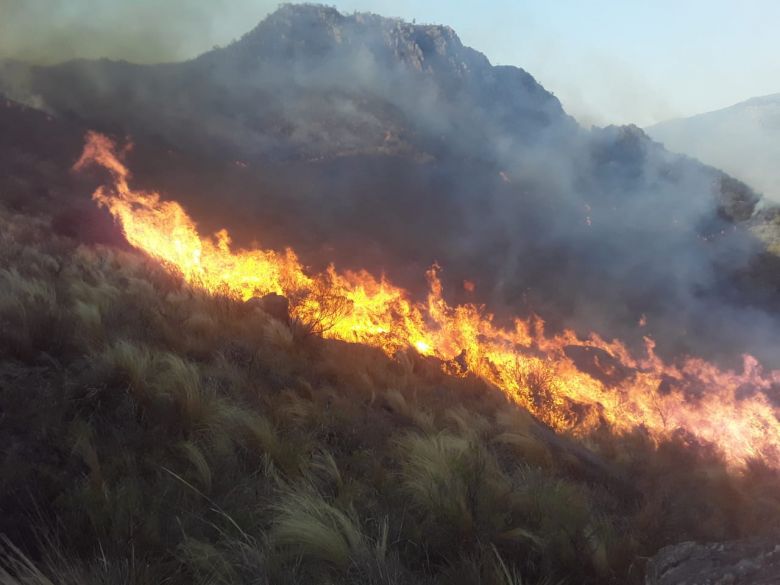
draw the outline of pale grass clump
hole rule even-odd
[[[80,347],[95,350],[105,343],[108,331],[107,318],[118,302],[121,291],[111,279],[112,275],[99,265],[97,259],[104,257],[95,253],[89,253],[87,248],[81,247],[76,261],[63,267],[60,280],[65,283],[64,289],[68,300],[69,308],[67,315],[69,322],[74,329],[74,336],[78,341]]]
[[[176,405],[184,427],[193,429],[206,426],[210,417],[214,416],[214,412],[211,407],[214,399],[213,392],[210,392],[202,386],[200,373],[196,365],[183,359],[179,356],[165,352],[154,355],[152,386],[157,395],[168,399]]]
[[[102,314],[98,306],[78,300],[73,303],[71,311],[77,325],[77,337],[86,347],[95,347],[99,345],[104,338],[105,331]]]
[[[122,265],[120,258],[125,258],[129,263],[133,255],[119,252],[112,248],[101,246],[93,246],[79,245],[71,254],[68,262],[63,271],[70,283],[71,287],[81,287],[98,289],[94,292],[104,292],[117,297],[120,291],[118,283],[125,280],[126,276],[121,273]],[[80,294],[77,288],[76,295]]]
[[[462,482],[461,471],[474,446],[467,439],[449,434],[422,435],[410,433],[398,441],[402,456],[401,463],[402,467],[401,476],[402,485],[412,501],[419,509],[438,515],[443,514],[454,519],[465,514],[465,487]]]
[[[411,387],[415,378],[414,369],[414,358],[411,350],[402,350],[396,353],[394,362],[398,365],[397,379],[394,381],[397,388],[407,388]]]
[[[497,445],[503,445],[508,447],[527,464],[545,467],[552,467],[554,460],[552,453],[546,444],[537,435],[534,431],[539,424],[527,411],[519,409],[508,409],[496,412],[495,419],[497,432],[492,438],[492,442]]]
[[[213,343],[213,339],[217,337],[220,325],[217,319],[207,311],[195,309],[185,320],[184,325],[187,337],[192,337],[203,341],[204,346]]]
[[[163,398],[177,405],[187,424],[193,424],[203,419],[207,412],[206,396],[201,387],[200,376],[197,367],[176,355],[165,352],[156,351],[146,345],[125,340],[119,340],[104,349],[98,359],[108,377],[126,385],[132,395],[142,403],[147,403],[150,399]]]
[[[311,395],[307,396],[302,395],[291,388],[286,388],[281,392],[276,411],[277,415],[294,426],[300,428],[305,427],[309,428],[314,427],[322,420],[322,413],[321,409],[313,400]]]
[[[549,467],[553,465],[553,457],[551,452],[545,444],[532,435],[515,432],[504,432],[497,435],[493,438],[493,443],[507,446],[523,460],[528,464]]]
[[[155,574],[155,568],[140,562],[128,550],[128,557],[123,559],[109,558],[103,555],[90,562],[85,562],[71,557],[63,548],[61,543],[48,536],[43,535],[40,539],[43,547],[42,559],[34,561],[5,536],[0,536],[0,585],[115,585],[121,583],[131,585],[157,585],[162,582],[160,574]]]
[[[204,294],[197,290],[186,286],[183,286],[177,289],[169,291],[165,294],[161,295],[166,315],[169,319],[177,324],[184,324],[188,319],[196,314],[203,313],[209,313],[209,306]]]
[[[126,283],[123,291],[128,295],[143,302],[144,299],[158,300],[158,294],[153,284],[146,279],[135,276],[126,277]]]
[[[88,480],[91,487],[95,493],[105,493],[106,488],[103,471],[97,449],[97,439],[94,427],[87,421],[79,419],[72,426],[71,433],[72,449],[73,453],[79,455],[89,470],[88,475]]]
[[[220,396],[214,388],[204,382],[198,366],[174,354],[152,350],[148,347],[122,340],[104,349],[99,358],[108,377],[119,376],[118,381],[123,382],[141,406],[154,416],[165,412],[164,404],[175,406],[176,418],[169,423],[206,442],[211,449],[224,454],[231,450],[230,445],[239,445],[256,451],[268,453],[275,457],[284,452],[272,423],[263,415],[230,401],[226,396]],[[182,452],[190,459],[203,477],[207,475],[192,446],[186,446]]]
[[[413,402],[411,404],[398,389],[392,388],[385,392],[384,397],[386,403],[393,412],[402,416],[422,431],[429,432],[433,432],[436,430],[433,414]]]
[[[108,379],[125,385],[133,397],[144,407],[150,408],[154,401],[165,400],[176,405],[183,425],[187,427],[193,427],[202,423],[211,415],[208,393],[204,392],[201,385],[200,375],[196,366],[173,354],[153,350],[145,345],[124,340],[118,340],[99,353],[98,361]]]
[[[13,262],[17,268],[21,270],[25,276],[36,278],[48,278],[58,273],[62,267],[61,263],[57,258],[34,247],[29,245],[23,245],[18,247],[13,258]]]
[[[270,345],[281,350],[289,351],[294,346],[294,337],[291,328],[286,324],[276,319],[268,319],[263,329],[265,340]]]
[[[196,475],[200,487],[207,493],[211,492],[213,480],[213,476],[211,467],[203,451],[196,442],[189,440],[182,440],[177,443],[176,448],[185,460],[190,464]]]
[[[344,479],[338,467],[338,464],[332,452],[324,449],[315,453],[312,457],[305,474],[313,485],[320,485],[326,488],[330,487],[337,492],[343,489],[344,485]]]
[[[54,357],[66,352],[72,344],[72,327],[68,324],[69,316],[65,309],[61,292],[55,284],[53,277],[35,269],[32,274],[18,270],[13,264],[8,268],[0,268],[0,351],[6,355],[27,362],[34,360],[38,357],[44,355],[50,360]]]
[[[45,246],[41,243],[55,243],[46,241],[50,236],[49,226],[41,219],[19,214],[13,214],[4,209],[0,201],[0,266],[13,266],[22,272],[24,276],[35,278],[45,278],[57,273],[62,267],[61,260],[51,245]]]
[[[91,283],[79,278],[74,274],[68,275],[69,292],[71,296],[75,301],[94,306],[104,315],[108,312],[109,308],[116,302],[121,292],[114,283],[110,282],[104,273],[100,272],[93,278]]]
[[[9,327],[13,325],[21,329],[17,333],[20,337],[31,333],[30,329],[36,321],[55,312],[57,303],[57,296],[52,283],[47,280],[22,276],[15,267],[8,269],[0,269],[0,318],[9,322]]]
[[[476,412],[467,410],[462,404],[455,407],[448,409],[445,414],[445,420],[454,426],[460,435],[469,438],[477,440],[487,436],[492,431],[492,424],[487,418]]]
[[[499,585],[525,585],[522,576],[517,567],[508,565],[502,557],[495,545],[490,545],[495,557],[495,567],[497,570]]]
[[[315,452],[303,467],[301,478],[292,484],[280,479],[278,502],[271,507],[273,518],[268,538],[271,546],[285,566],[290,566],[290,562],[302,564],[303,571],[322,576],[322,568],[351,576],[360,583],[395,583],[396,569],[389,561],[389,525],[386,518],[375,523],[376,527],[372,535],[365,529],[350,499],[344,477],[332,452],[324,449]]]
[[[254,451],[266,453],[279,460],[287,453],[272,422],[265,415],[220,400],[215,405],[214,416],[210,419],[208,427],[210,438],[213,442],[217,436],[229,437],[232,441]]]
[[[320,562],[337,569],[346,570],[350,565],[364,563],[370,560],[384,561],[387,551],[387,524],[383,522],[378,537],[373,539],[364,532],[353,510],[344,511],[329,502],[311,486],[290,488],[273,508],[274,518],[270,538],[275,547],[288,551],[308,561]]]
[[[523,510],[523,502],[516,497],[518,486],[511,476],[504,472],[495,456],[482,441],[473,435],[466,437],[443,433],[433,435],[407,434],[398,441],[400,452],[400,487],[419,523],[419,529],[426,540],[430,554],[436,554],[451,563],[475,553],[481,559],[484,555],[483,546],[491,544],[513,551],[516,557],[531,559],[538,553],[543,542]]]
[[[149,390],[149,379],[153,363],[153,353],[147,346],[130,342],[126,340],[118,340],[104,349],[97,357],[98,365],[105,370],[106,375],[117,376],[125,383],[133,395],[142,402],[146,401]]]
[[[214,543],[187,535],[177,549],[177,556],[184,560],[186,564],[194,574],[194,584],[199,585],[235,585],[243,583],[254,585],[266,585],[270,583],[267,577],[266,543],[240,530],[234,535],[236,524],[232,518],[228,518],[228,525],[235,529],[231,531],[222,530],[220,539]]]
[[[76,323],[76,336],[89,348],[96,348],[106,341],[107,330],[105,320],[119,299],[119,289],[111,283],[103,272],[96,271],[89,283],[70,271],[66,277],[68,284],[68,290],[71,300],[71,313]]]
[[[223,397],[211,393],[201,394],[195,400],[199,413],[197,418],[191,419],[188,429],[191,438],[182,445],[182,452],[195,470],[202,485],[208,487],[211,483],[211,473],[208,460],[219,462],[233,456],[237,448],[258,456],[267,456],[279,468],[288,473],[297,469],[300,444],[289,444],[282,441],[273,423],[264,415],[231,402]]]
[[[587,491],[581,486],[568,481],[547,476],[537,468],[521,467],[515,472],[513,499],[516,507],[520,510],[544,556],[547,572],[563,568],[571,569],[587,562],[590,567],[603,568],[605,551],[601,548],[602,539],[608,534],[609,523],[594,517],[590,510],[591,506]]]
[[[119,275],[131,278],[138,278],[148,280],[150,270],[158,269],[158,265],[157,261],[145,255],[119,250],[114,250],[106,248],[101,248],[101,252],[111,261],[114,268]]]

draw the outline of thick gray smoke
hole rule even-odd
[[[148,63],[183,60],[231,40],[235,30],[240,30],[243,23],[258,21],[279,4],[274,0],[134,0],[117,2],[109,0],[0,0],[0,59],[9,58],[38,63],[56,63],[77,58],[109,58]]]
[[[537,312],[555,325],[600,331],[639,342],[645,333],[657,337],[667,352],[690,351],[714,356],[748,350],[766,359],[777,358],[780,341],[776,319],[770,316],[774,287],[756,268],[758,258],[774,272],[777,262],[761,255],[762,246],[738,223],[750,217],[757,199],[748,188],[712,168],[667,152],[634,126],[586,130],[565,114],[559,102],[522,69],[491,66],[484,56],[462,45],[452,29],[415,25],[369,15],[343,16],[331,8],[284,7],[235,44],[181,64],[141,66],[103,61],[30,69],[4,78],[24,79],[25,90],[52,111],[93,129],[133,136],[137,144],[131,161],[140,181],[188,204],[206,230],[229,225],[245,244],[258,237],[264,245],[295,247],[312,265],[333,259],[341,266],[382,270],[409,287],[424,287],[423,270],[438,261],[454,296],[486,302],[504,315]],[[472,297],[457,286],[467,277],[478,285]]]

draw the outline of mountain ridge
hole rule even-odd
[[[248,245],[260,232],[271,247],[293,246],[312,265],[337,261],[346,268],[388,271],[407,286],[436,261],[447,267],[450,286],[468,279],[477,282],[480,299],[510,314],[540,312],[559,324],[641,339],[646,333],[687,345],[692,337],[722,339],[711,332],[711,303],[746,304],[762,308],[773,299],[774,284],[745,285],[745,272],[753,283],[752,261],[763,245],[740,224],[752,216],[760,198],[747,187],[714,168],[668,152],[635,126],[582,129],[554,97],[521,68],[492,65],[483,54],[464,46],[449,27],[411,24],[374,15],[342,15],[334,9],[308,5],[283,7],[233,44],[178,64],[144,65],[107,61],[78,61],[51,67],[22,67],[12,75],[0,73],[0,86],[31,97],[53,114],[84,127],[134,139],[133,166],[142,181],[191,207],[206,231],[230,225],[239,245]],[[651,332],[634,327],[644,313],[650,315]]]
[[[724,107],[721,107],[687,116],[678,116],[673,118],[665,119],[645,127],[645,128],[650,129],[661,127],[676,122],[683,120],[688,120],[706,117],[713,114],[717,114],[726,111],[738,109],[749,106],[758,106],[768,104],[773,105],[780,101],[780,93],[773,93],[764,95],[751,97]]]

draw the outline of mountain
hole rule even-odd
[[[523,378],[541,418],[475,376],[446,375],[440,362],[406,350],[393,357],[365,345],[318,338],[304,324],[259,303],[202,293],[137,251],[89,245],[53,233],[45,212],[9,211],[3,189],[0,198],[0,576],[3,585],[207,585],[295,585],[314,583],[341,585],[518,585],[522,583],[643,584],[646,561],[662,547],[685,541],[709,542],[763,536],[762,544],[666,548],[650,570],[662,584],[683,582],[665,576],[693,575],[717,567],[734,571],[734,584],[777,583],[775,532],[780,521],[780,476],[758,457],[737,474],[709,446],[678,432],[656,444],[643,427],[615,434],[606,423],[580,441],[580,430],[558,434],[542,421],[576,424],[585,411],[558,395],[559,384],[542,361]],[[607,360],[601,372],[615,376],[614,364]],[[725,424],[723,436],[744,438]]]
[[[753,98],[723,109],[690,117],[666,121],[647,128],[646,132],[653,138],[663,143],[671,150],[687,154],[726,171],[751,185],[771,201],[780,203],[780,169],[777,163],[780,157],[780,93],[766,96]]]
[[[777,301],[773,259],[744,222],[753,216],[759,197],[748,187],[716,169],[669,152],[635,126],[583,129],[564,111],[559,101],[519,67],[493,66],[483,54],[465,46],[447,26],[417,25],[369,14],[344,15],[329,7],[287,4],[238,41],[183,63],[145,65],[108,61],[74,61],[44,68],[9,62],[0,66],[0,91],[69,124],[131,138],[136,147],[128,154],[139,183],[185,203],[206,232],[229,226],[237,245],[293,246],[308,265],[321,266],[334,261],[341,267],[385,272],[414,291],[425,292],[424,270],[436,261],[444,267],[445,283],[452,295],[488,303],[503,316],[535,312],[545,316],[551,327],[569,326],[623,336],[641,345],[647,333],[661,340],[661,350],[726,354],[746,349],[771,358],[780,342],[773,319],[765,316]],[[467,279],[477,284],[472,298],[459,285]]]
[[[239,42],[184,63],[146,66],[100,60],[36,68],[20,62],[1,64],[0,133],[0,585],[210,584],[515,585],[521,583],[670,584],[703,572],[732,575],[734,585],[776,582],[780,517],[780,375],[745,355],[732,370],[721,367],[736,352],[753,351],[768,363],[778,359],[778,258],[755,233],[780,221],[748,186],[712,167],[667,151],[635,126],[582,130],[527,71],[494,66],[448,29],[307,5],[281,8]],[[235,239],[232,246],[208,237],[224,226]],[[552,330],[567,323],[579,329],[560,336]],[[507,316],[533,312],[541,316],[513,322]],[[293,246],[301,261],[277,252]]]
[[[288,5],[279,9],[239,41],[225,48],[213,50],[187,63],[145,66],[107,61],[75,61],[58,66],[16,72],[16,76],[28,76],[26,90],[55,111],[107,126],[120,126],[140,135],[155,135],[214,155],[310,160],[358,154],[390,154],[424,157],[458,147],[442,139],[457,135],[474,140],[485,140],[500,128],[513,140],[533,141],[542,129],[565,120],[568,131],[576,131],[576,124],[565,115],[558,100],[542,88],[526,71],[512,67],[492,67],[484,55],[464,46],[451,28],[440,26],[418,26],[372,15],[345,16],[330,7]]]

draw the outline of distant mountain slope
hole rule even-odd
[[[663,122],[645,129],[651,137],[665,144],[670,150],[691,155],[706,163],[720,168],[746,182],[774,202],[780,202],[780,93],[746,100],[727,108],[690,117]]]
[[[634,338],[639,344],[648,333],[676,349],[721,352],[758,343],[751,351],[769,353],[780,341],[779,328],[762,312],[777,303],[776,284],[754,273],[755,260],[766,248],[741,222],[752,217],[759,198],[751,189],[716,169],[665,150],[635,126],[582,129],[563,109],[559,101],[522,68],[493,66],[483,54],[464,46],[449,27],[411,24],[370,14],[344,15],[329,7],[287,4],[238,41],[184,63],[144,66],[112,61],[76,61],[46,68],[14,63],[0,64],[0,91],[75,125],[131,138],[137,146],[129,155],[140,183],[184,202],[207,231],[229,225],[239,245],[258,238],[269,247],[293,246],[307,263],[384,271],[409,288],[425,289],[424,270],[436,261],[443,266],[448,292],[504,309],[506,314],[542,313],[550,323]],[[473,297],[460,288],[465,278],[477,284]]]

